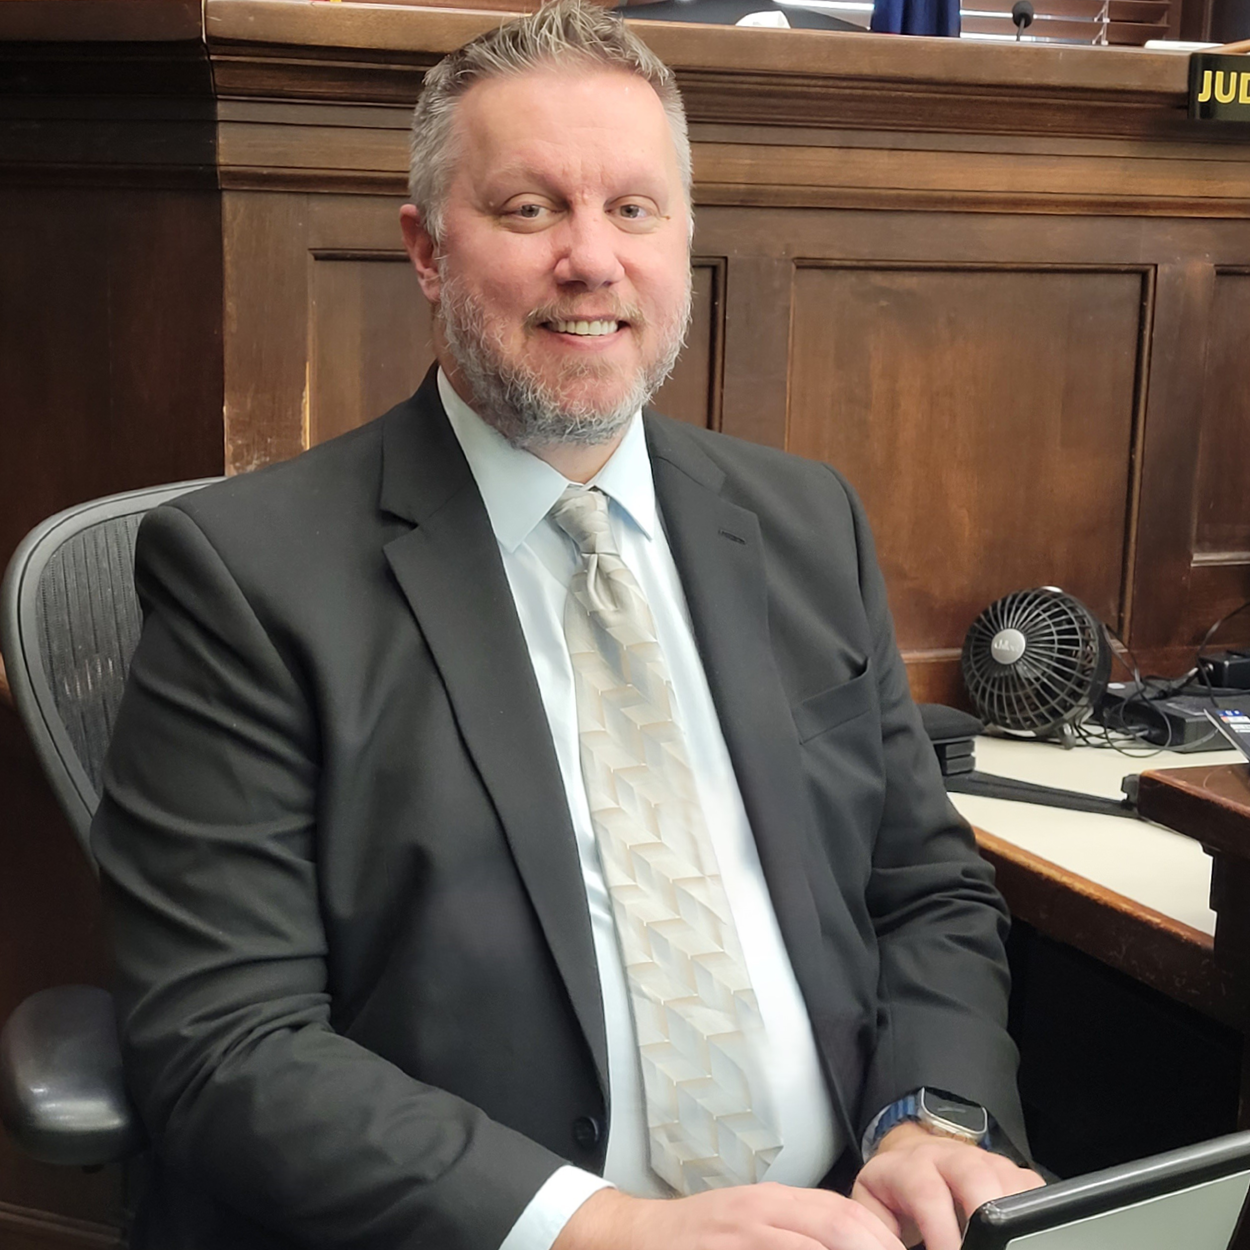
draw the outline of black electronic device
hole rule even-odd
[[[1205,715],[1227,740],[1250,760],[1250,710],[1250,701],[1239,707],[1232,707],[1217,709],[1207,709]]]
[[[975,737],[984,730],[984,724],[974,716],[961,710],[938,704],[920,704],[919,709],[923,725],[937,756],[943,777],[971,772],[975,767]]]
[[[1130,734],[1144,743],[1181,753],[1225,749],[1228,745],[1207,718],[1207,711],[1247,703],[1245,692],[1221,690],[1160,695],[1135,682],[1115,682],[1108,685],[1093,709],[1093,719],[1111,731]]]
[[[1250,651],[1226,650],[1209,655],[1201,656],[1198,662],[1208,681],[1215,687],[1250,690]]]
[[[993,603],[976,618],[966,635],[961,658],[961,673],[973,706],[983,721],[1009,731],[1072,743],[1072,728],[1102,696],[1111,671],[1111,650],[1104,627],[1082,602],[1052,586],[1014,592]]]
[[[1227,1250],[1237,1228],[1250,1183],[1250,1133],[1242,1132],[986,1203],[972,1215],[962,1244],[963,1250]]]

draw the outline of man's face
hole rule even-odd
[[[680,348],[689,312],[689,217],[669,124],[657,95],[644,80],[625,71],[564,68],[480,81],[458,103],[454,170],[444,203],[441,255],[424,258],[413,221],[404,223],[425,294],[435,303],[443,339],[439,356],[454,385],[473,406],[519,446],[563,441],[604,442],[664,380]]]

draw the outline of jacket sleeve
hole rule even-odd
[[[1016,1081],[1018,1053],[1006,1030],[1009,977],[1004,948],[1010,918],[993,882],[993,870],[980,856],[970,829],[947,798],[935,755],[910,694],[906,670],[898,650],[883,581],[865,514],[853,491],[846,485],[856,532],[861,592],[873,643],[872,666],[877,675],[886,786],[884,809],[877,834],[867,900],[877,938],[880,964],[877,1043],[862,1095],[860,1132],[879,1110],[921,1085],[935,1086],[984,1105],[1016,1148],[1028,1152]]]
[[[146,619],[107,761],[103,798],[91,832],[110,913],[116,956],[118,1009],[128,1082],[163,1166],[246,1217],[298,1245],[393,1250],[421,1246],[494,1250],[539,1187],[565,1161],[442,1090],[425,1085],[332,1029],[317,864],[318,729],[310,698],[205,535],[186,513],[169,506],[148,516],[141,531],[135,576]]]

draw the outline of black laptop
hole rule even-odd
[[[972,1216],[963,1241],[963,1250],[1226,1250],[1236,1231],[1250,1184],[1250,1132],[1242,1132],[984,1204]]]

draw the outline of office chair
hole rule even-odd
[[[0,590],[0,649],[16,707],[55,795],[90,863],[89,826],[99,799],[104,759],[141,623],[133,576],[134,545],[140,522],[149,509],[217,479],[202,479],[118,494],[69,509],[40,524],[14,552]],[[36,1159],[57,1164],[93,1167],[127,1158],[143,1146],[144,1132],[125,1091],[113,1002],[107,990],[88,986],[60,986],[35,993],[18,1006],[0,1032],[0,1120],[17,1146]]]

